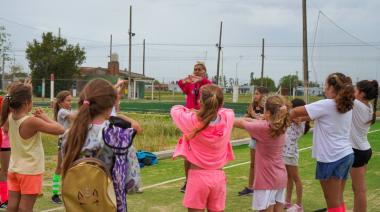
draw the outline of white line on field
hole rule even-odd
[[[159,186],[174,182],[178,181],[183,180],[186,178],[184,177],[180,177],[175,179],[169,180],[159,183],[143,187],[142,190],[148,189]],[[249,162],[251,161],[248,161],[244,162],[228,166],[227,166],[222,169],[227,169],[243,165],[251,163]],[[46,210],[40,211],[43,212],[49,212],[58,210],[62,210],[65,208],[63,207],[56,207],[58,208],[54,208]],[[299,152],[301,152],[312,148],[312,146],[308,146],[310,147],[306,147],[299,150]],[[380,131],[380,129],[379,129],[368,132],[368,133],[372,133],[375,132]]]

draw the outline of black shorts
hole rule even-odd
[[[354,162],[352,167],[357,168],[364,166],[368,163],[372,155],[372,150],[370,149],[366,150],[362,150],[354,149],[353,147],[354,155],[355,157]]]
[[[0,151],[11,151],[11,148],[0,148]]]

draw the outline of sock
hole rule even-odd
[[[341,205],[340,208],[341,206],[341,211],[344,212],[346,212],[346,206],[344,202],[343,201]]]
[[[7,201],[8,201],[8,190],[7,181],[0,181],[0,202],[3,203]]]
[[[59,195],[60,191],[61,176],[54,173],[53,177],[52,181],[53,179],[52,186],[52,191],[53,195]]]
[[[340,205],[339,207],[335,208],[328,208],[328,212],[342,212],[342,209]]]

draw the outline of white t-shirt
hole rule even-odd
[[[358,100],[355,100],[354,103],[352,118],[352,123],[351,127],[350,140],[353,148],[360,150],[367,150],[371,148],[371,147],[368,141],[367,135],[371,124],[370,122],[372,119],[373,111],[371,103],[369,106],[368,106]]]
[[[327,163],[336,161],[352,153],[353,152],[349,137],[350,137],[350,131],[352,120],[352,110],[345,113],[341,113],[337,111],[335,99],[325,99],[304,106],[310,118],[315,121],[315,125],[313,133],[313,151],[312,156],[318,160],[316,161]]]
[[[62,126],[63,126],[65,131],[70,128],[70,124],[71,124],[69,119],[68,116],[70,115],[71,111],[64,108],[62,108],[58,111],[57,118],[57,122]],[[62,134],[58,136],[61,138],[64,135]]]

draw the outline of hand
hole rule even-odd
[[[191,77],[191,75],[189,75],[181,81],[185,82],[183,83],[191,83],[192,82]]]
[[[31,88],[32,88],[32,82],[31,78],[26,78],[25,77],[24,82],[23,84]]]
[[[192,83],[196,83],[202,80],[203,78],[198,76],[192,75],[191,74],[191,79]]]
[[[36,118],[41,118],[39,119],[45,120],[49,119],[42,109],[40,108],[38,108],[38,110],[37,108],[33,114]]]

